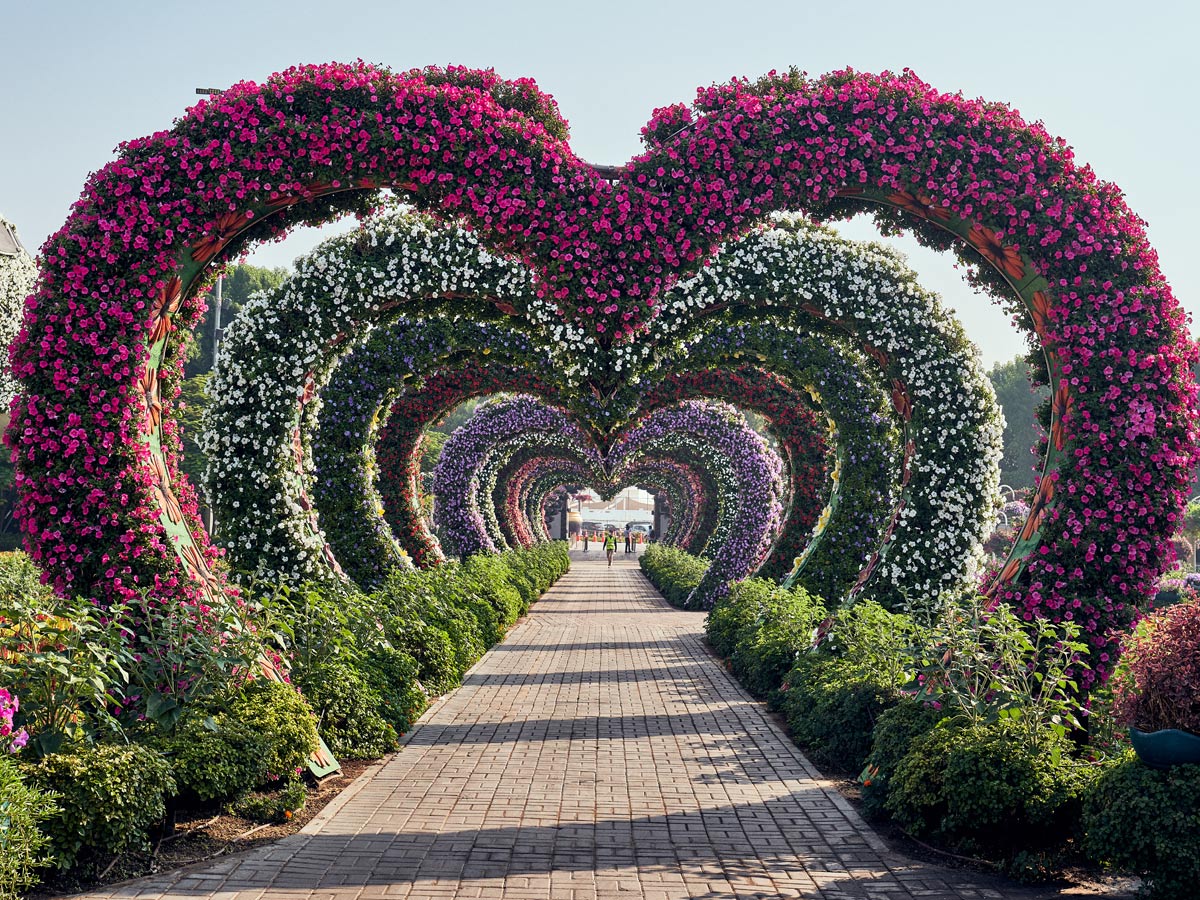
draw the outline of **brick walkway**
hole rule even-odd
[[[703,615],[670,609],[622,552],[611,570],[590,553],[535,607],[531,615],[469,673],[463,686],[428,712],[401,753],[348,789],[300,834],[232,858],[121,885],[95,897],[211,897],[229,900],[400,898],[697,898],[790,897],[823,898],[1001,898],[1045,895],[910,861],[892,854],[708,653],[702,638]]]

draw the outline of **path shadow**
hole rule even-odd
[[[918,896],[925,900],[1000,899],[1041,900],[1061,896],[1055,888],[1021,886],[974,872],[948,870],[900,856],[866,839],[862,831],[825,804],[814,810],[808,794],[794,794],[760,803],[735,804],[677,813],[588,822],[432,831],[413,829],[351,835],[297,835],[215,867],[202,866],[117,887],[110,896],[148,898],[160,888],[174,896],[229,895],[234,891],[277,893],[322,892],[429,883],[436,895],[450,897],[454,882],[470,879],[519,879],[521,897],[529,895],[567,873],[596,872],[630,880],[643,876],[675,878],[680,897],[703,897],[709,900],[779,896],[763,884],[739,886],[746,879],[766,879],[807,889],[802,896],[818,896],[861,900]],[[699,892],[685,892],[683,880],[704,885]]]

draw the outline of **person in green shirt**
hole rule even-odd
[[[616,535],[612,530],[606,532],[604,540],[604,549],[605,549],[609,567],[611,567],[617,544]]]

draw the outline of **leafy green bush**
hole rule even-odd
[[[436,696],[451,690],[460,683],[461,674],[458,668],[453,644],[445,631],[426,623],[416,613],[406,612],[406,614],[392,616],[385,623],[386,634],[391,645],[412,657],[417,662],[420,680],[431,695]]]
[[[1091,769],[1068,756],[1065,739],[1055,736],[1050,740],[1062,743],[1057,754],[1028,747],[1014,722],[962,725],[946,721],[913,741],[891,777],[885,806],[902,828],[917,836],[930,835],[964,851],[1011,853],[1019,849],[1057,844],[1071,833]]]
[[[304,808],[307,800],[307,790],[300,780],[290,780],[280,789],[268,792],[251,794],[240,798],[230,806],[230,811],[241,817],[262,824],[280,823],[285,822],[296,812]]]
[[[1083,710],[1079,688],[1071,673],[1090,648],[1080,639],[1081,627],[1072,621],[1055,624],[1039,618],[1026,622],[1007,605],[990,606],[986,598],[978,597],[960,606],[949,606],[934,624],[917,657],[917,679],[922,687],[922,696],[942,704],[949,715],[976,726],[1005,720],[1014,726],[1011,735],[1033,752],[1058,753],[1069,729],[1082,729]]]
[[[642,571],[668,602],[677,607],[683,607],[688,597],[700,582],[707,570],[709,563],[672,546],[658,543],[649,544],[639,560]]]
[[[730,658],[733,673],[748,691],[758,697],[765,697],[781,685],[787,673],[794,667],[798,654],[811,647],[813,629],[827,616],[822,601],[809,595],[803,588],[786,589],[775,587],[754,596],[753,604],[758,606],[757,614],[739,632]]]
[[[38,883],[38,868],[51,864],[52,860],[48,854],[49,840],[40,828],[41,824],[52,817],[58,810],[53,796],[25,783],[16,762],[8,758],[0,757],[0,814],[3,824],[0,828],[0,900],[17,900],[23,889]]]
[[[20,708],[14,720],[14,729],[24,728],[30,737],[27,753],[39,756],[57,751],[64,743],[93,740],[120,732],[120,727],[108,710],[114,700],[124,697],[127,678],[133,660],[120,629],[111,626],[110,616],[123,616],[122,608],[106,613],[86,600],[60,598],[40,582],[40,572],[26,553],[0,553],[0,682],[20,698]]]
[[[249,725],[224,715],[212,716],[194,714],[186,717],[160,745],[171,764],[173,777],[179,790],[193,792],[201,801],[218,800],[239,796],[267,780],[268,771],[267,762],[271,749],[268,737]]]
[[[905,615],[889,612],[876,602],[865,601],[840,609],[818,627],[819,646],[799,655],[775,701],[787,719],[792,738],[820,762],[854,773],[861,769],[872,746],[875,723],[883,712],[901,700],[900,689],[908,679],[905,663],[907,651],[916,638],[916,629]]]
[[[42,826],[51,843],[55,864],[61,869],[92,866],[119,853],[149,850],[149,833],[165,816],[165,795],[175,793],[170,764],[160,753],[139,744],[82,746],[54,754],[25,766],[24,773],[30,782],[42,790],[56,794],[59,811],[46,819]]]
[[[910,697],[903,697],[896,704],[879,715],[873,728],[871,750],[865,761],[864,770],[860,778],[864,806],[868,813],[882,815],[890,779],[916,739],[930,732],[945,716],[944,712],[920,700]]]
[[[1148,768],[1130,752],[1099,776],[1086,794],[1083,811],[1083,847],[1089,857],[1100,864],[1141,876],[1150,883],[1154,900],[1190,900],[1195,897],[1200,878],[1200,765],[1177,766],[1162,771]]]
[[[292,685],[261,678],[246,683],[223,704],[227,717],[255,731],[265,739],[268,747],[263,759],[269,778],[290,778],[305,765],[308,759],[318,746],[316,720],[304,699]]]
[[[727,660],[733,653],[740,632],[752,623],[767,602],[767,598],[778,586],[767,579],[750,579],[731,584],[727,595],[717,601],[707,618],[705,625],[707,638],[717,655]],[[652,544],[647,551],[660,545]]]
[[[376,648],[368,656],[363,671],[379,699],[378,713],[392,726],[397,735],[404,735],[417,720],[428,704],[428,697],[420,682],[418,664],[412,656],[389,646]]]
[[[319,732],[335,757],[347,759],[374,759],[398,748],[396,730],[380,714],[381,700],[361,671],[344,661],[335,660],[327,663],[298,667],[293,670],[293,678],[317,715]]]
[[[900,695],[896,688],[844,659],[825,657],[819,665],[809,664],[802,655],[799,663],[788,675],[775,702],[786,719],[791,736],[816,762],[856,774],[863,766],[872,745],[875,724],[881,715],[898,702]]]

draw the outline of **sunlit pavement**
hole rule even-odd
[[[331,900],[366,898],[726,898],[759,897],[868,898],[990,898],[1047,896],[903,858],[891,852],[711,656],[703,640],[703,615],[669,608],[636,568],[636,556],[618,549],[611,569],[598,549],[575,553],[571,572],[468,674],[462,687],[427,712],[399,756],[365,775],[297,835],[245,854],[126,884],[94,895],[119,897],[320,898]]]

